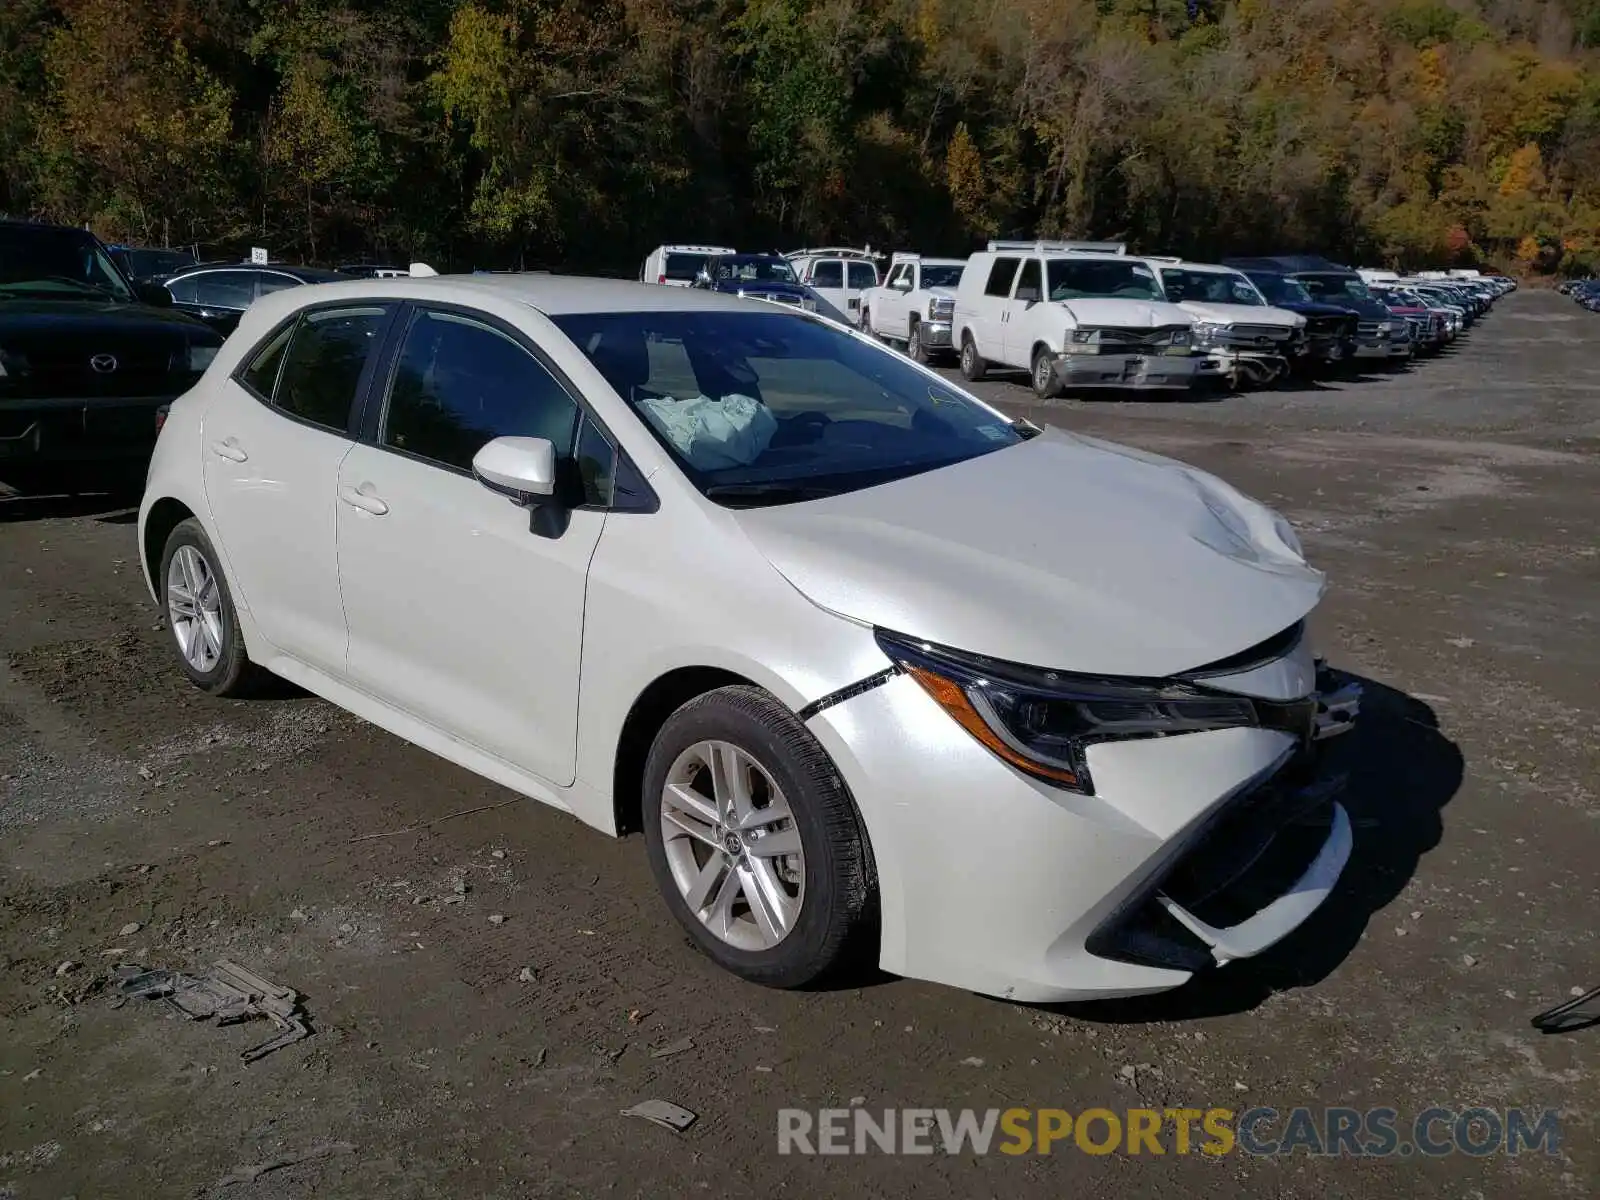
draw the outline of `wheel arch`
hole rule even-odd
[[[147,584],[152,596],[160,601],[156,575],[166,543],[173,530],[185,520],[196,517],[196,513],[180,500],[169,496],[160,498],[151,504],[146,515],[140,537],[141,558]]]
[[[700,665],[676,667],[653,680],[636,697],[621,725],[613,764],[612,799],[614,828],[618,837],[642,831],[643,775],[646,761],[657,734],[675,711],[697,697],[722,687],[742,685],[760,687],[758,682],[727,668]]]

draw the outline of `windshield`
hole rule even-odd
[[[714,277],[717,282],[772,282],[793,283],[798,282],[790,264],[781,258],[762,256],[740,256],[720,259],[715,264]]]
[[[733,506],[760,506],[849,492],[989,453],[1023,440],[1007,420],[893,353],[806,317],[789,313],[667,312],[556,315],[553,320],[628,402],[697,487],[716,501]]]
[[[1352,299],[1372,299],[1366,284],[1357,276],[1334,273],[1322,274],[1299,273],[1296,277],[1319,302],[1337,302]]]
[[[1298,281],[1286,276],[1261,273],[1250,273],[1249,278],[1264,296],[1269,304],[1278,305],[1308,304],[1314,302],[1312,296]]]
[[[1056,301],[1093,297],[1139,299],[1158,301],[1163,298],[1152,269],[1142,264],[1104,259],[1082,259],[1054,258],[1047,261],[1049,300]]]
[[[28,292],[55,293],[65,296],[98,295],[131,302],[135,298],[120,272],[114,267],[97,241],[88,233],[72,229],[32,226],[0,226],[0,293]]]
[[[958,289],[964,269],[964,264],[959,265],[923,265],[921,271],[921,286],[926,289],[937,288]]]
[[[1160,273],[1168,301],[1176,303],[1187,301],[1210,303],[1263,306],[1263,302],[1256,290],[1245,277],[1231,272],[1203,271],[1179,268],[1163,268]]]

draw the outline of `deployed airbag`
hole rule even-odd
[[[716,399],[702,395],[686,400],[669,397],[645,399],[640,405],[651,424],[698,470],[710,470],[750,464],[766,450],[777,430],[777,420],[767,407],[752,397],[735,393]]]

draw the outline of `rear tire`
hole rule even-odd
[[[239,628],[229,588],[220,568],[220,559],[198,521],[191,517],[179,523],[168,537],[155,581],[181,669],[198,689],[220,697],[234,697],[252,693],[272,676],[249,660]]]
[[[690,701],[671,716],[656,737],[645,766],[643,822],[650,866],[670,910],[698,947],[722,967],[743,978],[772,988],[799,988],[815,982],[842,966],[874,929],[877,909],[875,873],[866,835],[846,786],[821,746],[792,712],[761,689],[744,685],[721,688]]]
[[[978,351],[970,331],[964,332],[960,354],[960,370],[964,378],[972,383],[983,380],[987,372],[988,365]]]

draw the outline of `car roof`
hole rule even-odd
[[[440,275],[422,278],[354,279],[276,294],[295,297],[294,306],[336,296],[360,299],[398,298],[419,301],[455,301],[469,305],[486,295],[525,304],[549,316],[588,313],[686,311],[752,312],[752,305],[760,302],[702,289],[666,288],[638,281],[550,274],[512,273],[508,274]],[[788,309],[766,305],[757,310],[797,315]]]

